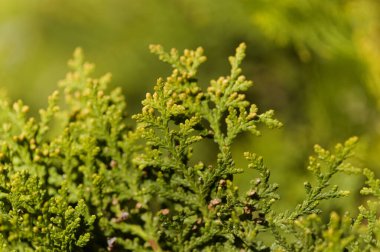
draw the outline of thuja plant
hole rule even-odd
[[[109,74],[99,78],[92,78],[93,65],[85,62],[81,50],[76,50],[69,64],[72,70],[60,84],[60,89],[50,96],[47,109],[40,110],[38,118],[28,116],[28,107],[20,101],[12,104],[3,97],[0,102],[0,246],[3,251],[379,251],[380,223],[377,210],[380,199],[380,182],[371,170],[355,168],[349,163],[357,138],[352,138],[328,151],[319,146],[315,146],[315,155],[310,158],[308,168],[315,177],[314,181],[305,183],[305,199],[293,208],[283,212],[276,211],[273,206],[279,200],[278,185],[270,182],[270,171],[265,165],[262,157],[252,152],[241,153],[247,161],[248,167],[238,167],[232,155],[232,143],[243,132],[260,136],[259,125],[274,128],[282,127],[272,111],[260,113],[257,107],[246,99],[244,93],[253,84],[241,74],[240,65],[244,57],[245,45],[241,43],[234,56],[230,57],[231,71],[229,75],[211,81],[206,90],[202,89],[197,80],[197,68],[206,60],[202,49],[187,50],[181,55],[174,49],[167,53],[161,46],[151,46],[151,51],[173,67],[172,75],[158,80],[152,93],[147,93],[142,103],[142,111],[131,118],[137,123],[128,125],[129,117],[126,112],[126,105],[120,87],[108,92]],[[349,193],[331,184],[331,178],[341,173],[364,174],[367,179],[361,193],[369,198],[367,203],[359,207],[357,215],[331,213],[327,222],[321,214],[320,202],[345,196]],[[234,176],[251,168],[256,172],[248,192],[240,192]],[[216,145],[215,159],[202,160],[192,151],[206,143]]]

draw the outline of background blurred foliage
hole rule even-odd
[[[310,154],[314,143],[326,145],[340,141],[352,135],[360,135],[361,143],[358,162],[379,171],[380,131],[379,108],[380,102],[380,2],[376,0],[337,0],[331,1],[309,0],[283,0],[279,1],[257,0],[216,1],[210,0],[143,0],[139,1],[125,0],[77,0],[0,0],[0,85],[12,99],[22,99],[32,107],[32,114],[45,104],[46,98],[55,88],[57,81],[63,78],[66,71],[65,63],[75,47],[80,46],[84,49],[88,59],[96,64],[98,73],[111,72],[113,76],[113,85],[123,85],[131,113],[137,112],[144,94],[151,89],[157,78],[168,73],[170,68],[159,62],[148,51],[148,44],[159,43],[167,48],[174,47],[180,49],[204,46],[209,59],[205,64],[201,73],[201,82],[228,72],[228,64],[224,59],[231,54],[239,42],[246,42],[248,56],[243,66],[244,73],[257,84],[249,93],[250,98],[264,110],[275,108],[278,117],[285,123],[285,128],[276,132],[265,132],[260,140],[252,140],[244,135],[235,145],[237,151],[254,151],[262,155],[273,172],[273,179],[289,190],[283,195],[293,204],[303,193],[302,188],[296,188],[289,178],[297,175],[301,181],[306,175],[306,157]],[[342,178],[341,183],[359,183],[360,181]],[[241,179],[243,184],[250,176],[244,175]],[[355,194],[350,200],[356,201]]]

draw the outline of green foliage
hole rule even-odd
[[[379,227],[379,220],[376,206],[379,202],[379,198],[377,194],[376,202],[368,202],[368,209],[363,206],[359,206],[359,215],[353,218],[347,213],[341,217],[333,211],[330,216],[330,222],[327,224],[323,222],[319,215],[322,211],[318,207],[321,200],[329,200],[346,196],[350,192],[341,190],[335,185],[331,187],[330,182],[332,176],[338,173],[360,173],[361,169],[356,168],[345,162],[352,153],[352,149],[355,145],[357,138],[355,137],[346,141],[344,145],[339,144],[335,146],[334,154],[318,146],[315,146],[316,157],[310,157],[309,165],[308,169],[312,171],[315,176],[317,181],[314,187],[309,182],[305,182],[306,198],[303,202],[296,206],[294,210],[283,214],[275,215],[272,227],[276,236],[276,241],[273,246],[290,251],[344,251],[348,249],[351,251],[372,251],[380,245],[376,237]],[[367,183],[371,186],[371,189],[365,187],[362,191],[363,194],[370,194],[373,185],[376,188],[372,172],[366,169],[363,174],[369,174]],[[363,224],[364,220],[368,222],[367,226]],[[292,235],[294,239],[288,238]]]
[[[363,169],[367,180],[362,193],[373,197],[366,206],[360,206],[358,216],[332,214],[327,224],[321,216],[320,201],[332,201],[349,193],[331,184],[331,178],[340,173],[361,174],[361,170],[350,165],[348,161],[352,154],[357,139],[353,137],[330,152],[319,146],[315,147],[315,156],[310,158],[308,168],[317,180],[313,183],[305,182],[306,198],[291,210],[280,212],[272,207],[280,198],[277,193],[278,185],[270,182],[270,171],[265,165],[262,157],[250,152],[243,153],[248,165],[256,174],[251,181],[251,188],[245,193],[239,193],[239,188],[233,178],[245,170],[237,166],[232,153],[232,144],[240,134],[260,135],[259,125],[277,129],[283,125],[274,118],[274,111],[259,113],[257,106],[248,101],[243,93],[253,84],[242,75],[240,65],[245,55],[245,45],[241,44],[229,60],[232,69],[229,75],[211,81],[204,91],[197,79],[198,68],[206,59],[201,48],[184,51],[183,56],[173,49],[168,53],[160,46],[151,46],[151,51],[173,67],[172,75],[158,80],[153,93],[147,93],[142,103],[142,112],[131,117],[137,122],[135,130],[127,125],[126,104],[119,88],[107,92],[110,74],[97,79],[90,76],[94,65],[85,62],[80,49],[76,50],[69,64],[72,70],[60,84],[61,89],[50,96],[48,108],[40,111],[39,119],[27,116],[28,108],[20,101],[11,105],[3,98],[0,104],[0,192],[0,246],[7,251],[274,251],[372,251],[379,248],[380,223],[376,206],[380,203],[379,181],[369,169]],[[217,152],[211,161],[203,161],[193,154],[200,145],[216,146]]]
[[[86,55],[96,62],[99,73],[110,70],[113,74],[112,83],[123,86],[129,113],[134,114],[139,112],[141,99],[154,83],[154,77],[166,74],[167,66],[148,54],[147,41],[163,44],[169,47],[192,48],[202,44],[211,60],[201,66],[198,76],[204,86],[208,80],[225,73],[228,67],[224,60],[237,41],[246,41],[251,48],[244,62],[247,79],[252,79],[259,85],[245,93],[248,100],[253,101],[261,108],[273,108],[286,125],[286,129],[266,134],[264,129],[261,139],[247,134],[234,141],[236,164],[244,163],[244,159],[238,153],[251,148],[264,157],[268,165],[276,169],[271,178],[282,185],[287,184],[287,190],[282,191],[279,207],[289,208],[302,200],[303,190],[297,183],[288,184],[287,171],[291,169],[300,180],[307,176],[304,161],[310,153],[310,147],[315,143],[326,145],[345,139],[352,135],[360,135],[358,154],[366,162],[365,166],[373,169],[377,168],[379,148],[378,109],[375,104],[379,91],[379,20],[380,0],[354,0],[334,1],[300,0],[269,1],[265,0],[242,0],[232,1],[194,0],[158,1],[110,0],[106,6],[99,1],[87,0],[56,0],[54,5],[50,0],[30,1],[0,1],[0,70],[1,87],[6,90],[12,100],[20,98],[30,107],[30,114],[35,116],[39,108],[46,107],[46,98],[55,88],[55,81],[66,72],[64,60],[75,45],[86,47]],[[237,176],[234,182],[247,185],[252,174],[248,172],[243,176]],[[207,160],[209,155],[215,148],[195,153],[202,160]],[[346,208],[355,209],[356,202],[347,197],[344,204]],[[359,177],[351,177],[354,182],[358,188],[361,181]]]

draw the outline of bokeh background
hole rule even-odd
[[[46,105],[46,98],[56,87],[56,83],[63,78],[67,70],[66,63],[75,48],[79,46],[85,50],[86,58],[97,65],[97,74],[113,73],[113,86],[122,86],[132,115],[138,111],[145,92],[151,91],[156,79],[170,74],[170,68],[148,52],[148,44],[158,43],[167,48],[174,47],[180,49],[202,46],[205,50],[208,60],[200,70],[200,81],[205,87],[209,80],[229,72],[228,58],[241,41],[247,44],[247,57],[243,65],[244,74],[256,83],[248,93],[249,99],[258,105],[261,110],[274,109],[279,119],[285,124],[285,128],[275,131],[263,130],[263,136],[259,138],[243,135],[233,146],[238,165],[245,165],[241,158],[243,151],[253,151],[263,156],[273,175],[272,181],[280,183],[282,202],[278,207],[287,207],[299,201],[303,195],[302,182],[310,177],[306,169],[307,161],[315,143],[330,147],[356,134],[361,139],[354,164],[374,169],[379,175],[380,167],[380,1],[376,0],[283,0],[279,1],[257,0],[142,0],[138,1],[132,0],[0,0],[0,89],[13,100],[22,99],[31,107],[31,115]],[[341,176],[336,182],[345,187],[359,188],[362,183],[362,179]],[[351,207],[362,199],[355,192],[350,198],[328,207],[336,209]],[[249,172],[237,178],[243,190],[248,187],[248,181],[256,175]],[[205,152],[208,156],[203,158],[210,158],[212,153]]]

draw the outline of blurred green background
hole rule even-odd
[[[236,46],[241,42],[247,42],[247,58],[243,66],[244,74],[255,82],[255,87],[248,92],[250,100],[257,104],[261,110],[274,109],[285,127],[276,131],[263,130],[263,136],[258,139],[244,134],[235,144],[235,155],[239,165],[243,165],[242,152],[247,150],[256,152],[263,156],[273,175],[273,180],[280,184],[284,207],[296,203],[303,195],[302,184],[309,176],[306,170],[307,158],[316,142],[328,147],[353,135],[358,135],[361,139],[357,157],[354,163],[380,171],[380,122],[379,118],[380,94],[380,2],[376,0],[283,0],[279,1],[257,0],[163,0],[159,1],[147,0],[134,1],[130,0],[0,0],[0,87],[13,100],[22,99],[32,107],[32,114],[46,105],[46,98],[56,87],[57,81],[63,78],[67,70],[66,63],[76,46],[82,47],[88,60],[96,63],[98,75],[108,72],[113,73],[113,86],[123,86],[131,114],[137,112],[145,93],[151,90],[157,78],[170,73],[170,67],[158,61],[148,50],[148,44],[158,43],[167,48],[175,47],[181,50],[187,48],[204,47],[208,60],[200,70],[200,81],[205,87],[209,80],[229,72],[227,56],[233,54]],[[360,186],[362,180],[342,177],[338,181],[344,188]],[[248,180],[255,175],[250,173],[238,178],[244,190],[248,186]],[[352,204],[360,200],[357,193],[341,204]]]

